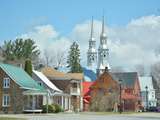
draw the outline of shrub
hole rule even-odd
[[[53,113],[57,110],[56,109],[54,105],[48,105],[48,113]],[[42,107],[42,111],[43,113],[47,113],[47,105],[43,105]]]
[[[56,104],[54,104],[55,109],[55,113],[58,113],[63,111],[60,105]]]

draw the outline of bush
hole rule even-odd
[[[55,113],[63,112],[63,111],[60,105],[56,104],[54,104],[55,109]]]
[[[48,113],[53,113],[57,110],[56,109],[54,105],[48,105]],[[42,111],[43,113],[47,113],[47,105],[43,105],[42,107]]]

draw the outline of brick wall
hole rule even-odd
[[[21,113],[23,109],[23,107],[24,97],[22,93],[23,91],[24,90],[20,88],[19,85],[16,84],[14,80],[12,80],[0,67],[0,113]],[[9,94],[10,98],[10,105],[8,107],[4,107],[2,106],[3,94]],[[10,79],[10,88],[3,88],[3,80],[5,77],[9,77]]]

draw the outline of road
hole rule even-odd
[[[130,114],[120,114],[122,115],[116,114],[109,114],[111,115],[105,114],[107,115],[103,114],[88,113],[86,114],[71,114],[73,113],[68,114],[64,114],[60,113],[61,114],[46,114],[48,115],[44,114],[29,114],[13,115],[3,115],[5,118],[5,116],[10,117],[12,117],[25,118],[29,120],[160,120],[160,113],[146,113]]]

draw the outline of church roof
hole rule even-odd
[[[97,77],[96,73],[92,70],[84,67],[83,69],[84,77],[86,81],[94,81],[98,78]]]

